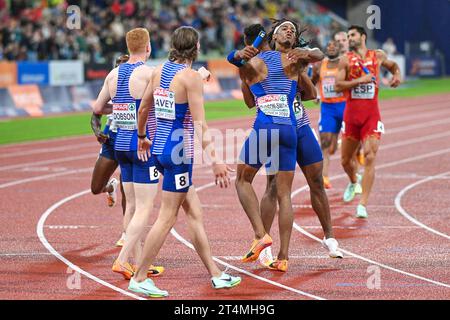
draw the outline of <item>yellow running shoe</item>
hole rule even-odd
[[[269,234],[265,234],[263,238],[254,240],[250,249],[246,255],[242,258],[242,262],[251,262],[256,261],[259,257],[261,251],[272,244],[272,239]]]
[[[332,187],[332,186],[329,180],[329,177],[325,176],[323,178],[324,188],[327,189],[331,189]]]
[[[117,260],[116,259],[112,267],[112,271],[121,274],[126,280],[130,280],[134,274],[135,270],[134,266],[127,262],[123,264],[122,264]]]
[[[165,270],[166,269],[162,266],[157,266],[151,265],[148,270],[147,276],[150,277],[156,277],[162,274]],[[133,270],[135,271],[137,270],[137,266],[135,265],[133,265]]]
[[[116,242],[115,246],[118,247],[123,247],[125,239],[125,233],[122,233],[121,238]]]
[[[280,260],[276,259],[275,261],[268,265],[268,268],[271,270],[279,271],[284,272],[286,272],[288,268],[288,260]]]

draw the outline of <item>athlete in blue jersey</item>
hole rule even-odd
[[[151,78],[153,69],[144,64],[150,54],[150,39],[148,31],[142,28],[137,28],[130,31],[126,34],[127,47],[130,53],[130,57],[127,63],[122,64],[110,72],[105,80],[105,83],[94,106],[94,111],[99,114],[108,101],[112,99],[112,112],[115,123],[118,128],[114,146],[116,158],[119,163],[126,200],[126,210],[124,222],[124,227],[126,231],[126,239],[119,255],[113,265],[112,270],[120,274],[126,279],[130,279],[134,273],[135,268],[130,259],[132,250],[135,261],[139,260],[142,250],[141,241],[153,207],[153,200],[156,195],[159,175],[152,158],[145,162],[138,159],[137,150],[137,125],[140,102],[144,92]],[[164,268],[151,266],[147,272],[151,275],[158,275],[162,273]],[[146,128],[146,135],[151,136],[151,132]]]
[[[257,115],[252,132],[245,142],[240,157],[241,162],[238,166],[236,185],[241,203],[252,224],[255,234],[255,238],[248,253],[243,257],[242,261],[248,262],[257,260],[262,250],[266,247],[271,245],[272,241],[262,221],[258,200],[252,186],[253,179],[260,167],[270,161],[271,171],[277,174],[276,191],[280,206],[279,222],[281,242],[277,260],[272,262],[268,268],[283,271],[287,271],[288,251],[293,219],[292,205],[290,197],[292,184],[296,165],[297,149],[296,116],[294,108],[294,102],[297,91],[299,75],[302,67],[298,60],[292,60],[286,52],[263,50],[258,55],[251,59],[240,69],[240,73],[244,88],[254,96],[257,108]],[[290,29],[284,36],[284,41],[288,43],[295,42],[295,33]],[[244,54],[233,59],[246,58]],[[262,47],[267,46],[267,42],[263,41]],[[267,144],[267,150],[263,149]]]
[[[316,91],[305,71],[299,75],[299,91],[294,103],[294,107],[297,123],[297,162],[302,170],[306,178],[310,188],[311,200],[313,207],[321,223],[325,237],[323,243],[328,250],[330,257],[342,257],[342,253],[338,249],[338,243],[334,238],[331,221],[328,200],[321,181],[322,157],[319,144],[310,126],[310,122],[305,109],[301,102],[301,99],[306,100],[314,99]],[[261,213],[263,222],[266,232],[269,232],[276,212],[277,204],[277,194],[276,181],[274,173],[270,171],[270,166],[266,166],[267,176],[267,184],[265,193],[261,201]],[[247,45],[244,49],[234,53],[238,62],[240,58],[250,59],[256,54],[256,50],[249,45],[263,28],[261,25],[256,24],[246,28],[245,33],[245,41]],[[296,59],[301,59],[306,66],[307,62],[320,60],[322,55],[320,50],[308,50],[296,49],[290,52],[291,56]],[[273,260],[270,248],[270,246],[262,251],[259,258],[261,263],[268,267]],[[242,89],[247,106],[251,108],[255,106],[254,98],[247,86],[243,83]],[[274,25],[273,31],[277,27],[283,24],[287,20],[283,20]],[[271,49],[263,46],[259,49],[262,51]],[[245,69],[240,68],[241,76]],[[293,24],[297,31],[298,29],[297,25]]]
[[[211,250],[203,225],[201,205],[195,190],[192,179],[194,124],[198,127],[196,131],[205,151],[209,151],[216,183],[225,188],[230,184],[227,165],[217,163],[215,156],[215,149],[208,131],[203,103],[203,81],[200,73],[192,69],[192,64],[196,59],[200,48],[198,31],[191,27],[181,27],[175,30],[171,38],[171,47],[168,61],[156,68],[142,100],[139,116],[139,156],[145,161],[150,154],[149,147],[152,142],[151,153],[155,158],[155,164],[163,176],[163,188],[160,212],[156,221],[147,236],[144,246],[144,253],[140,261],[135,275],[130,281],[129,290],[153,297],[169,296],[167,291],[159,290],[147,276],[147,267],[154,261],[170,230],[175,223],[181,205],[187,214],[189,234],[191,234],[194,247],[211,275],[211,283],[214,289],[234,287],[240,283],[241,278],[228,275],[220,270],[212,259]],[[157,119],[157,126],[155,135],[151,143],[144,131],[148,112],[154,112]]]
[[[100,153],[94,167],[91,180],[91,192],[95,195],[102,193],[107,193],[108,206],[112,207],[115,205],[117,197],[116,192],[119,183],[116,178],[111,178],[112,175],[118,167],[118,163],[115,156],[114,147],[115,138],[117,133],[117,129],[113,120],[112,114],[108,115],[108,119],[105,127],[103,131],[101,129],[101,114],[99,115],[92,113],[91,122],[91,127],[98,141],[102,146]],[[120,178],[120,187],[122,198],[121,202],[123,215],[125,215],[126,205],[126,200],[123,189],[122,183]],[[129,57],[128,55],[121,55],[116,60],[115,67],[116,69],[119,65],[128,61]],[[123,246],[125,232],[124,228],[121,238],[116,242],[116,246],[121,247]]]

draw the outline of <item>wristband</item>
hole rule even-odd
[[[139,139],[143,139],[147,138],[147,135],[146,134],[142,135],[138,135],[140,134],[137,135]]]
[[[235,54],[237,51],[238,50],[233,50],[227,57],[228,62],[234,65],[239,68],[243,66],[243,63],[239,60],[235,59]]]

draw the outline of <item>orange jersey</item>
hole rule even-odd
[[[353,80],[359,78],[365,74],[361,67],[361,63],[376,77],[376,81],[372,83],[361,84],[347,91],[347,105],[352,105],[378,106],[378,93],[379,89],[378,85],[379,79],[379,69],[378,62],[375,50],[368,50],[366,56],[362,60],[359,55],[358,55],[353,52],[348,52],[347,55],[349,62],[349,72],[346,80]]]
[[[331,103],[337,103],[346,101],[346,97],[342,92],[338,94],[335,90],[335,84],[338,73],[338,66],[332,68],[328,68],[329,59],[325,58],[322,62],[320,69],[320,79],[318,83],[320,93],[320,97],[322,102]]]

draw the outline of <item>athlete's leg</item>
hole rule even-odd
[[[276,179],[276,175],[267,175],[267,182],[265,192],[261,200],[261,204],[260,208],[261,212],[261,216],[266,233],[270,233],[270,231],[277,209],[277,198]]]
[[[342,137],[341,158],[341,163],[344,170],[348,176],[351,183],[355,184],[357,181],[357,175],[356,177],[357,170],[357,166],[355,158],[355,154],[360,143],[361,142],[350,137]]]
[[[279,205],[279,222],[280,244],[280,250],[278,256],[278,260],[288,260],[288,253],[291,234],[293,223],[293,212],[291,200],[291,194],[292,184],[294,176],[295,171],[280,171],[277,175],[276,181],[277,197]]]
[[[259,239],[263,238],[266,233],[262,220],[260,211],[259,202],[256,194],[252,186],[253,179],[258,171],[258,169],[246,164],[238,164],[237,169],[237,174],[235,184],[240,202],[250,221],[252,225],[253,229],[255,233],[255,239]]]
[[[126,198],[125,193],[123,187],[122,179],[122,175],[121,174],[119,178],[120,182],[121,200],[121,204],[123,216],[125,216],[126,206]]]
[[[132,182],[123,182],[122,185],[123,185],[124,193],[126,196],[126,208],[124,217],[123,222],[123,230],[127,230],[127,228],[135,212],[136,205],[135,202],[135,192],[134,187]]]
[[[374,136],[370,136],[363,142],[364,158],[365,160],[364,173],[362,181],[362,193],[360,201],[360,205],[366,206],[368,201],[369,196],[375,179],[375,162],[376,156],[379,146],[380,141],[378,137]]]
[[[220,277],[221,271],[213,260],[212,257],[211,248],[205,231],[203,221],[203,215],[199,198],[194,187],[193,187],[188,190],[187,196],[182,206],[187,216],[188,231],[195,249],[208,271],[211,276],[216,277]]]
[[[330,155],[334,153],[335,149],[336,148],[332,149],[332,141],[333,133],[329,132],[321,132],[320,134],[321,148],[323,156],[323,176],[328,178],[329,174],[329,161]]]
[[[185,199],[187,194],[183,192],[178,192],[162,191],[162,199],[161,206],[158,217],[147,236],[144,243],[143,252],[139,261],[137,269],[134,278],[135,281],[140,282],[144,281],[147,277],[147,273],[149,268],[152,264],[166,239],[168,234],[176,221],[179,209]]]
[[[307,181],[310,190],[310,194],[311,202],[313,209],[318,217],[324,232],[325,238],[334,238],[331,219],[329,204],[328,199],[326,192],[324,188],[322,176],[322,162],[317,162],[312,164],[300,167]]]
[[[112,185],[107,186],[109,180],[118,166],[118,162],[116,161],[100,155],[96,161],[92,175],[91,182],[91,192],[95,195],[106,192],[114,192]]]
[[[158,190],[156,184],[133,183],[135,200],[135,212],[126,229],[126,239],[117,260],[121,263],[129,262],[129,257],[132,250],[134,249],[134,257],[135,261],[139,261],[139,258],[142,252],[141,240],[148,224],[150,214],[153,207],[153,202]]]

